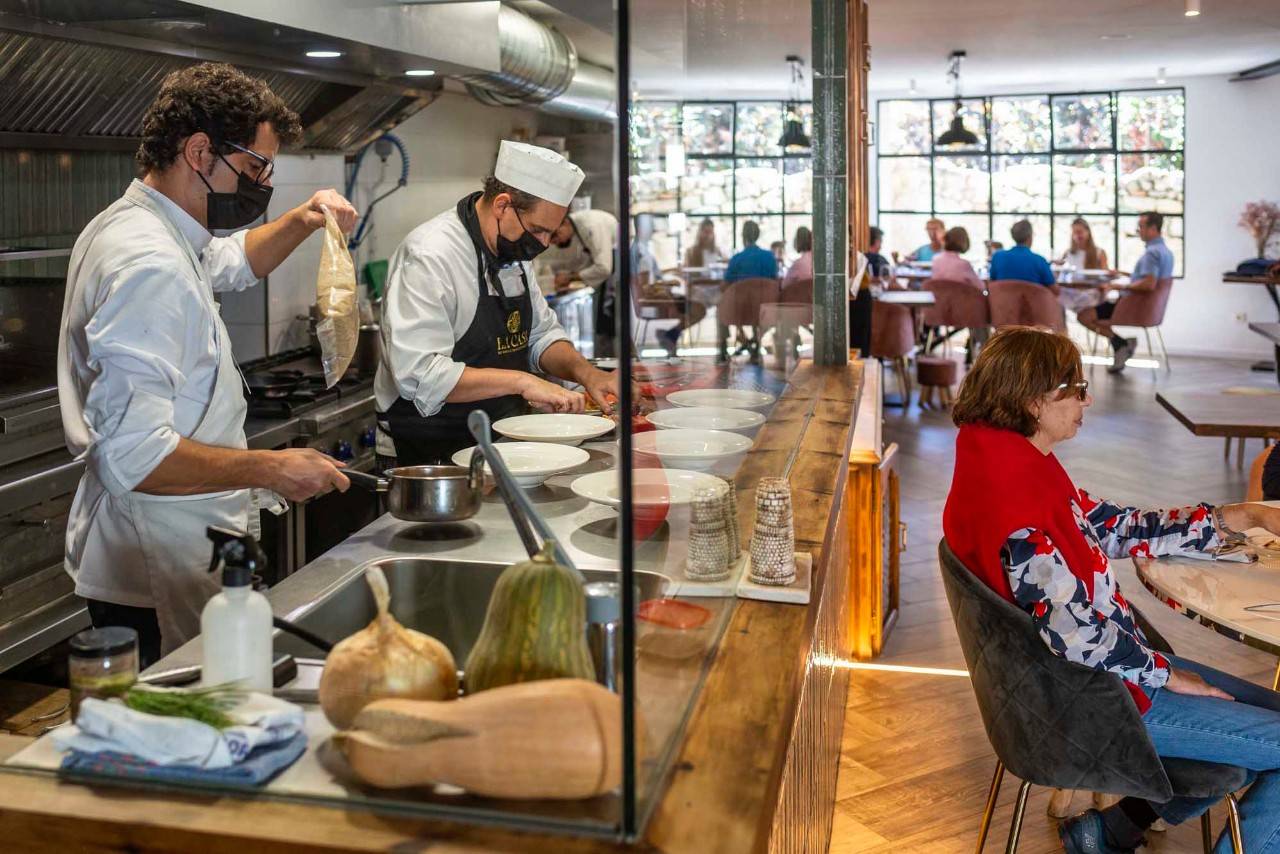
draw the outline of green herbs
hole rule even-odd
[[[137,711],[155,715],[191,718],[221,730],[233,726],[235,722],[226,713],[245,697],[244,691],[234,684],[229,684],[189,690],[150,688],[136,685],[123,695],[125,705]]]

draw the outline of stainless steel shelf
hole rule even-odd
[[[56,249],[11,250],[0,250],[0,262],[11,261],[21,261],[68,257],[72,254],[72,248],[58,248]]]

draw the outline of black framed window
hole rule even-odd
[[[933,216],[970,231],[970,261],[984,261],[986,239],[1012,245],[1008,228],[1019,219],[1031,220],[1036,234],[1033,249],[1056,259],[1070,247],[1070,222],[1079,215],[1090,223],[1098,247],[1106,251],[1112,266],[1129,271],[1143,251],[1136,234],[1137,214],[1152,209],[1164,214],[1164,237],[1175,257],[1175,275],[1181,277],[1184,267],[1185,159],[1185,91],[1179,88],[965,97],[960,109],[966,127],[979,137],[975,145],[940,147],[933,142],[950,125],[955,107],[950,99],[897,99],[878,102],[877,178],[878,225],[885,231],[885,250],[907,254],[925,241],[925,222]]]
[[[758,245],[767,248],[773,241],[786,241],[789,251],[796,228],[812,226],[812,166],[810,152],[786,153],[778,143],[783,133],[783,101],[746,101],[644,101],[633,103],[630,115],[631,213],[654,213],[660,231],[676,243],[671,249],[679,254],[691,244],[701,220],[708,217],[715,224],[718,245],[725,254],[741,249],[741,226],[748,219],[756,221],[762,230]],[[807,102],[800,106],[806,133],[812,134],[812,105]],[[666,226],[671,213],[684,217],[684,227],[672,230]]]

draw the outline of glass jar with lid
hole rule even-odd
[[[103,699],[124,694],[136,681],[138,674],[138,636],[135,629],[124,627],[106,627],[84,630],[70,640],[69,675],[71,702],[71,716],[74,721],[82,701],[87,698]]]

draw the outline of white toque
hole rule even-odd
[[[508,140],[502,140],[494,175],[500,181],[506,185],[557,205],[568,207],[585,177],[583,170],[556,152],[546,148]]]

